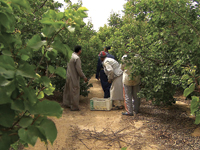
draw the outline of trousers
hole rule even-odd
[[[140,88],[139,84],[135,86],[128,86],[124,84],[125,96],[125,108],[126,108],[128,113],[132,113],[135,112],[137,114],[139,112],[140,104],[140,98],[138,98],[137,94],[140,90]]]

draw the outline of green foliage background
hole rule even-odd
[[[54,90],[62,91],[65,83],[67,64],[73,51],[75,45],[82,45],[82,53],[81,58],[83,71],[89,80],[94,74],[96,70],[98,54],[103,48],[103,46],[108,45],[112,47],[110,51],[121,64],[121,58],[125,53],[125,51],[129,52],[129,58],[128,63],[131,67],[131,73],[134,75],[141,75],[141,90],[138,96],[147,100],[152,100],[155,105],[170,105],[175,103],[174,95],[177,90],[182,91],[184,96],[192,99],[191,104],[191,114],[196,116],[195,124],[200,124],[200,104],[199,99],[200,87],[199,83],[200,69],[199,53],[200,21],[199,1],[183,0],[128,0],[124,7],[124,17],[116,13],[112,13],[108,19],[108,24],[100,28],[98,32],[94,31],[92,23],[85,24],[82,19],[86,17],[87,8],[83,7],[81,1],[75,5],[66,0],[68,5],[64,12],[59,12],[58,8],[63,5],[52,0],[0,0],[0,97],[0,149],[8,149],[13,143],[18,142],[26,146],[35,144],[38,137],[47,144],[48,140],[52,145],[57,135],[56,126],[49,116],[61,117],[63,110],[57,102],[46,100],[44,95],[53,95]],[[88,90],[92,85],[86,83],[81,80],[81,95],[88,96]],[[135,54],[138,54],[140,59],[135,59]]]

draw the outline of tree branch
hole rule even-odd
[[[172,12],[176,14],[176,15],[180,17],[188,23],[196,32],[198,36],[200,36],[199,33],[199,31],[192,25],[194,24],[192,24],[186,19],[176,12],[175,12],[171,10]]]
[[[8,129],[10,129],[15,128],[13,127],[19,123],[19,122],[24,116],[28,111],[26,110],[22,116],[15,122],[11,128]]]
[[[48,0],[45,0],[43,4],[39,7],[39,9],[35,9],[33,13],[33,14],[40,9],[44,6],[47,1]]]

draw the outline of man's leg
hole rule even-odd
[[[110,96],[110,90],[111,84],[109,83],[108,82],[104,90],[104,98],[109,98]]]
[[[71,109],[72,111],[77,110],[79,110],[79,104],[80,92],[80,88],[78,87],[74,87],[72,88],[71,101]]]
[[[140,104],[140,98],[138,98],[137,94],[140,90],[140,85],[139,84],[135,86],[134,85],[132,90],[133,94],[133,109],[136,114],[139,112]]]
[[[70,108],[71,104],[70,99],[70,90],[69,83],[70,85],[69,80],[66,80],[65,87],[64,85],[63,98],[63,104],[65,107]]]
[[[132,86],[128,86],[124,85],[125,95],[125,102],[127,110],[127,111],[129,114],[133,114],[133,108],[132,105],[133,107],[132,102],[132,89],[133,87]]]
[[[106,75],[102,69],[100,72],[100,75],[101,85],[104,92],[104,98],[109,98],[110,96],[110,90],[111,84],[109,83],[108,82],[107,76]]]

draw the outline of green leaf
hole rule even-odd
[[[195,84],[193,82],[189,87],[184,90],[184,94],[182,94],[186,97],[195,90]]]
[[[27,10],[30,14],[31,12],[31,8],[29,2],[26,0],[12,0],[10,1],[14,4],[16,4],[26,9],[26,12]]]
[[[47,76],[43,76],[42,75],[41,80],[45,87],[49,87],[51,82],[51,81]]]
[[[28,97],[28,100],[32,106],[36,104],[38,101],[35,91],[35,90],[30,87],[22,89],[24,90],[24,95],[27,99]]]
[[[50,65],[49,64],[48,69],[50,73],[54,73],[55,71],[54,67]]]
[[[0,86],[5,86],[9,85],[11,81],[6,80],[3,76],[0,76]]]
[[[0,149],[3,150],[9,150],[11,143],[12,145],[11,137],[9,135],[5,134],[3,134],[0,139]]]
[[[11,70],[6,70],[5,68],[1,67],[0,68],[0,76],[1,74],[4,78],[9,79],[13,79],[15,75],[15,71]]]
[[[188,86],[189,85],[194,82],[192,78],[189,78],[188,82]]]
[[[35,105],[32,110],[32,113],[37,114],[35,113],[40,114],[46,116],[56,116],[58,118],[62,116],[63,109],[62,108],[59,103],[58,103],[54,101],[44,100],[40,102]]]
[[[70,60],[71,57],[73,52],[67,44],[66,47],[68,60]]]
[[[77,11],[87,11],[89,10],[85,7],[79,7]]]
[[[18,88],[14,88],[16,89],[12,92],[11,97],[11,99],[15,100],[19,95],[20,93],[19,94],[19,89]]]
[[[9,6],[7,3],[1,0],[1,5],[4,7],[8,8]]]
[[[13,70],[15,69],[15,64],[13,58],[9,56],[5,55],[1,55],[0,58],[0,67],[2,67],[6,69]]]
[[[12,36],[10,35],[12,34],[1,32],[0,37],[0,43],[1,41],[4,45],[5,46],[10,44],[14,42],[15,42],[15,38]],[[12,29],[11,32],[13,32]],[[13,30],[14,30],[14,29],[13,28]]]
[[[12,53],[8,50],[3,50],[2,52],[3,54],[8,56],[12,56]]]
[[[12,25],[14,25],[11,23],[13,23],[11,18],[10,18],[8,14],[1,12],[0,11],[0,16],[1,20],[0,24],[1,24],[9,31],[10,30]]]
[[[15,111],[14,112],[11,108],[11,105],[9,104],[2,104],[4,105],[0,105],[0,125],[1,125],[5,127],[11,127],[13,124],[14,123]]]
[[[127,150],[127,147],[124,147],[120,150]]]
[[[40,49],[40,47],[47,44],[47,42],[45,41],[41,41],[41,39],[39,35],[35,35],[32,37],[33,38],[29,40],[27,46],[31,48],[36,51]]]
[[[55,32],[55,28],[54,27],[49,25],[45,25],[45,26],[42,30],[42,31],[46,37],[49,37],[53,36]]]
[[[11,99],[10,98],[3,89],[0,89],[0,97],[1,95],[0,101],[0,105],[3,104],[11,103]]]
[[[49,10],[43,14],[43,18],[48,18],[49,19],[56,20],[57,18],[57,14],[55,10],[49,9],[51,10]]]
[[[200,98],[196,96],[192,96],[192,99],[190,107],[191,110],[191,114],[194,115],[195,115],[195,113],[199,108],[199,103],[200,105],[199,99]]]
[[[14,80],[12,80],[9,84],[3,87],[3,90],[6,94],[7,95],[10,97],[13,91],[15,90],[16,86],[16,81]]]
[[[46,145],[47,143],[47,138],[43,130],[42,133],[40,129],[39,130],[40,124],[37,126],[31,126],[28,128],[32,130],[32,131],[35,135],[36,136],[40,138],[42,140],[40,141],[45,141]],[[44,119],[45,118],[41,119],[44,120]],[[36,122],[38,120],[37,118]],[[34,119],[35,119],[35,118],[34,117]]]
[[[64,16],[64,13],[63,12],[59,12],[59,14],[58,12],[56,16],[57,20],[61,20]]]
[[[45,132],[44,133],[46,137],[51,143],[52,145],[57,136],[57,130],[55,125],[54,122],[48,119],[44,119],[41,123],[39,127],[38,127],[41,132]]]
[[[34,117],[34,121],[33,125],[35,126],[39,126],[41,124],[42,120],[47,119],[47,117],[45,116],[38,115],[40,116],[36,115]]]
[[[42,90],[37,97],[39,99],[45,98],[44,97],[44,92]]]
[[[63,67],[60,67],[56,68],[55,74],[56,74],[65,79],[66,77],[66,71]]]
[[[56,88],[52,86],[48,86],[50,87],[46,88],[43,90],[45,94],[50,95],[54,95],[53,92],[55,89]]]
[[[21,86],[24,87],[27,85],[27,81],[23,78],[25,77],[20,76],[16,76],[17,83]]]
[[[32,129],[35,127],[28,127],[28,129],[27,130],[23,128],[19,129],[18,134],[21,140],[23,140],[23,141],[28,143],[32,145],[33,146],[34,146],[36,142],[38,137],[37,137],[35,132],[34,131],[36,130]]]
[[[48,59],[49,57],[51,61],[52,60],[56,59],[57,53],[57,51],[55,50],[53,51],[48,51],[47,53]]]
[[[25,111],[25,107],[24,102],[23,100],[20,100],[16,99],[18,100],[13,100],[11,103],[11,109],[18,111],[22,111],[21,112]]]
[[[32,57],[32,51],[30,50],[30,47],[26,47],[24,48],[19,51],[19,55],[21,55],[22,56],[22,55],[25,55],[25,56],[23,56],[23,59],[26,59],[28,55],[29,57]],[[22,58],[22,57],[21,58]]]
[[[195,120],[195,124],[200,124],[200,116],[199,112],[196,116]]]
[[[61,42],[59,41],[61,40],[57,40],[55,41],[54,41],[53,45],[52,45],[54,49],[62,53],[66,56],[67,56],[67,51],[65,45]]]
[[[36,78],[36,74],[34,69],[36,68],[32,65],[30,65],[27,63],[24,64],[20,65],[18,69],[17,70],[16,75],[18,75],[29,78]]]
[[[79,12],[79,17],[83,18],[87,18],[89,16],[85,13],[87,12],[81,11],[83,12]],[[80,20],[81,22],[81,19]]]
[[[187,74],[186,74],[182,76],[181,80],[185,80],[189,79],[189,75]]]
[[[31,117],[24,117],[20,120],[19,124],[21,127],[26,128],[30,125],[32,124],[33,120],[33,118]]]
[[[61,21],[55,21],[48,18],[42,18],[44,19],[40,20],[41,23],[46,25],[50,25],[53,26],[56,32],[60,30],[63,25],[65,25],[65,22]]]
[[[52,19],[46,18],[42,18],[44,19],[40,20],[41,23],[46,25],[50,25],[54,24],[54,21],[50,20]]]
[[[27,55],[22,54],[21,57],[22,60],[27,61],[30,57]]]

